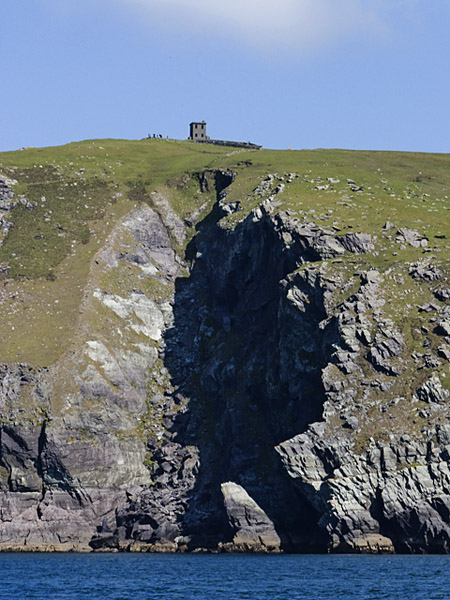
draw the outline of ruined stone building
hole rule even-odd
[[[243,148],[256,149],[260,149],[261,146],[254,144],[250,142],[241,142],[221,140],[212,139],[206,135],[206,121],[200,122],[190,122],[190,134],[188,139],[198,142],[208,143],[217,145]]]
[[[197,141],[201,140],[205,141],[210,140],[206,134],[206,121],[200,122],[194,122],[190,123],[190,132],[189,139]]]

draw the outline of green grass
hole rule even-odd
[[[59,148],[34,149],[9,153],[0,153],[0,172],[17,180],[16,195],[22,194],[35,206],[31,211],[20,205],[13,211],[12,218],[14,226],[0,250],[0,264],[9,264],[9,276],[15,279],[51,276],[54,269],[71,251],[76,244],[87,243],[97,222],[102,221],[102,230],[108,225],[104,218],[107,212],[117,201],[117,194],[121,194],[132,202],[149,201],[149,192],[188,171],[206,168],[215,157],[224,153],[223,149],[208,146],[177,142],[145,140],[139,142],[103,140],[70,144]]]
[[[19,204],[11,213],[12,228],[0,248],[0,266],[7,268],[7,275],[0,280],[2,311],[0,318],[0,361],[18,361],[45,366],[54,363],[69,346],[75,333],[86,285],[105,285],[116,293],[124,293],[133,286],[134,266],[125,273],[97,273],[93,264],[94,255],[103,246],[121,218],[141,203],[147,203],[160,212],[152,197],[153,191],[163,194],[179,218],[198,222],[210,211],[215,199],[214,189],[207,193],[200,192],[197,174],[206,169],[230,169],[238,175],[228,191],[228,202],[240,201],[242,210],[222,220],[224,226],[233,227],[264,199],[252,196],[252,192],[269,173],[294,173],[298,175],[277,198],[278,210],[288,210],[301,221],[313,221],[327,229],[333,228],[339,234],[357,230],[375,235],[376,253],[358,257],[347,254],[339,266],[328,260],[330,269],[337,269],[354,282],[335,302],[340,303],[354,291],[356,285],[355,270],[374,267],[404,276],[404,284],[393,284],[388,292],[391,316],[400,327],[412,350],[415,343],[411,331],[417,319],[425,321],[427,316],[404,310],[408,293],[412,304],[431,300],[429,284],[412,281],[408,274],[407,264],[429,254],[407,245],[403,249],[395,240],[396,229],[381,231],[388,219],[397,227],[411,227],[429,237],[429,247],[436,263],[448,273],[450,226],[450,156],[412,153],[346,151],[342,150],[288,151],[267,150],[235,152],[230,148],[170,140],[91,140],[54,148],[31,149],[0,154],[0,173],[18,181],[15,190],[16,196],[24,195],[34,206],[32,211]],[[163,297],[169,292],[156,282],[148,280],[143,291]],[[353,179],[364,191],[352,192],[346,179]],[[195,233],[195,226],[187,229],[186,245]],[[173,244],[182,255],[184,249],[173,240]],[[330,187],[325,190],[313,189],[324,184]],[[328,178],[338,179],[340,183],[329,183]]]

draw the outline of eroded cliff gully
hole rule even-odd
[[[226,202],[226,189],[233,179],[232,172],[217,170],[197,175],[201,190],[218,192],[214,208],[196,227],[196,233],[182,258],[172,249],[171,238],[183,239],[183,226],[157,197],[153,207],[141,207],[121,225],[134,241],[125,248],[114,239],[99,259],[101,268],[116,270],[131,264],[142,270],[142,278],[155,277],[170,291],[169,299],[153,297],[137,282],[126,298],[107,289],[92,289],[92,306],[113,313],[122,330],[138,335],[130,350],[110,334],[88,331],[85,344],[69,365],[78,390],[65,393],[65,407],[57,415],[54,411],[52,377],[68,364],[38,371],[22,365],[2,367],[0,399],[4,421],[0,429],[0,547],[4,549],[178,551],[203,549],[217,551],[447,551],[450,477],[447,464],[450,430],[445,424],[429,430],[418,441],[393,433],[389,442],[365,439],[361,431],[368,413],[401,373],[403,340],[381,310],[382,276],[376,271],[361,272],[357,292],[338,297],[355,284],[333,258],[350,252],[356,255],[373,249],[371,238],[363,233],[338,235],[278,210],[276,201],[267,200],[231,228],[226,218],[240,207]],[[441,390],[436,382],[425,389],[430,402],[439,404]],[[380,333],[373,337],[368,331],[375,321]]]
[[[284,240],[282,223],[274,221],[267,212],[260,217],[252,215],[232,230],[222,229],[211,216],[199,225],[198,233],[187,250],[193,261],[190,277],[176,281],[173,327],[166,332],[165,364],[179,393],[189,398],[188,411],[173,426],[179,444],[198,447],[199,469],[191,499],[188,504],[184,524],[195,545],[206,546],[230,542],[221,484],[229,481],[242,486],[272,521],[284,547],[291,549],[320,542],[311,538],[311,509],[298,495],[282,468],[275,447],[278,443],[304,431],[309,424],[320,419],[325,396],[320,372],[331,352],[329,332],[319,329],[318,325],[324,318],[323,291],[318,280],[293,274],[303,258],[297,246],[288,247]],[[304,313],[299,312],[292,300],[292,294],[308,297],[309,301]],[[217,205],[215,218],[222,216]],[[261,543],[257,536],[252,543]]]

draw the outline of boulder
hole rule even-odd
[[[278,551],[280,547],[280,539],[271,520],[263,510],[250,496],[243,487],[233,482],[226,482],[221,485],[221,489],[223,496],[225,509],[228,517],[228,523],[233,532],[233,544],[236,549],[251,551]]]

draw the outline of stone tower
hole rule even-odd
[[[196,141],[205,141],[209,139],[206,134],[206,121],[200,122],[194,122],[190,123],[190,132],[189,139]]]

